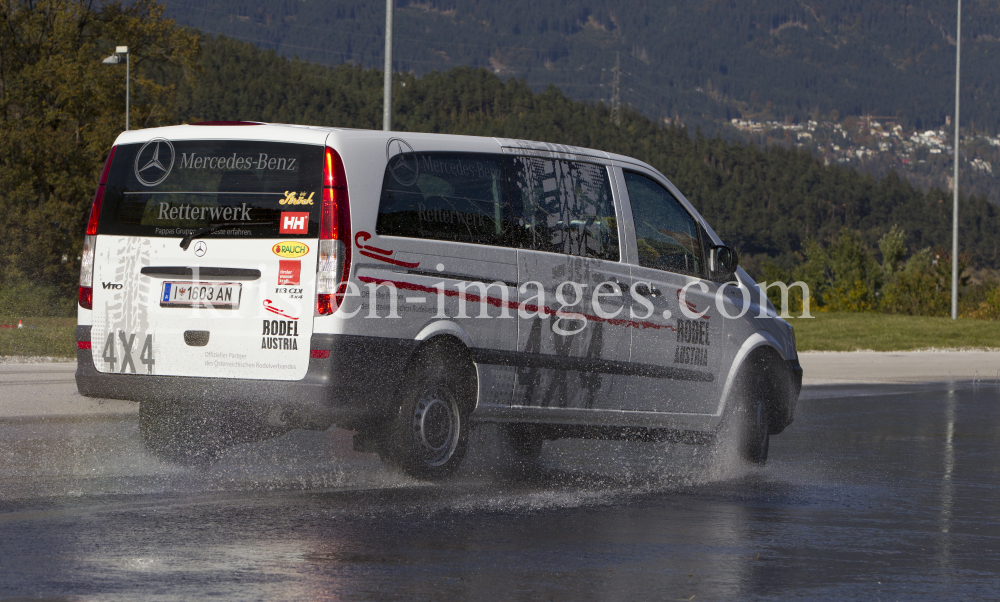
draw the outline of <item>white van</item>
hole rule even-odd
[[[463,458],[471,425],[498,422],[520,456],[537,456],[544,440],[569,436],[711,443],[725,424],[738,424],[740,454],[749,462],[765,462],[769,438],[791,423],[802,380],[792,329],[761,296],[758,287],[688,201],[662,174],[636,159],[588,149],[518,140],[232,122],[207,122],[123,133],[110,151],[93,204],[85,241],[80,282],[77,385],[82,395],[139,401],[143,441],[153,452],[182,462],[211,457],[226,445],[301,429],[347,428],[356,432],[355,445],[421,478],[440,478],[453,472]]]

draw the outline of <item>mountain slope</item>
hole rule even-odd
[[[523,77],[537,92],[552,82],[572,97],[585,100],[611,99],[614,62],[621,56],[622,100],[655,119],[680,117],[686,124],[707,126],[739,115],[766,118],[841,117],[866,114],[894,116],[903,126],[924,129],[941,125],[953,107],[955,4],[953,0],[919,0],[903,5],[885,0],[685,0],[663,3],[644,0],[562,0],[545,4],[525,0],[397,0],[394,69],[420,73],[463,65],[486,68],[502,76]],[[289,2],[285,0],[210,0],[197,4],[187,0],[168,0],[168,16],[209,33],[222,33],[294,56],[329,65],[382,66],[383,58],[384,5],[379,2],[340,0]],[[1000,118],[1000,4],[967,0],[964,10],[963,43],[963,123],[996,134]]]
[[[896,224],[905,230],[909,251],[925,247],[950,247],[950,208],[939,201],[949,196],[937,189],[924,193],[893,174],[879,180],[845,167],[826,166],[807,152],[774,147],[765,148],[691,136],[686,130],[659,124],[632,110],[625,110],[620,128],[610,122],[608,108],[571,100],[554,87],[537,94],[519,80],[504,81],[482,69],[458,68],[441,73],[397,75],[394,91],[394,130],[436,132],[529,139],[585,146],[625,154],[646,161],[671,178],[727,242],[734,245],[750,259],[748,265],[768,257],[790,268],[800,262],[808,238],[830,244],[844,227],[859,232],[868,249],[876,249],[878,239]],[[382,79],[378,71],[349,66],[330,68],[287,59],[237,40],[202,38],[202,73],[194,84],[181,84],[178,95],[180,117],[185,120],[239,119],[364,128],[380,128]],[[997,209],[980,196],[963,199],[962,243],[974,266],[995,267],[1000,240]]]

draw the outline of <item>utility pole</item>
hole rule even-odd
[[[616,55],[616,64],[613,71],[613,87],[611,120],[616,126],[620,126],[621,120],[621,108],[620,85],[620,51]]]
[[[392,41],[394,0],[386,0],[385,54],[384,75],[384,96],[383,119],[383,131],[391,131],[392,127]]]
[[[955,79],[955,114],[954,147],[953,200],[953,230],[951,316],[953,320],[957,320],[958,312],[959,248],[958,238],[959,220],[959,156],[960,138],[959,122],[960,78],[961,28],[961,0],[957,0],[956,62]]]

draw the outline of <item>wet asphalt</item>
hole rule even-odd
[[[795,423],[771,442],[771,459],[762,470],[732,465],[703,447],[649,443],[563,441],[547,443],[538,466],[516,466],[490,426],[475,431],[472,451],[456,480],[443,484],[420,483],[383,468],[375,456],[351,452],[350,435],[342,431],[295,432],[275,440],[235,447],[210,468],[181,468],[158,461],[141,448],[135,414],[4,418],[0,423],[0,600],[580,600],[995,599],[1000,596],[1000,391],[995,384],[959,383],[928,385],[819,386],[805,389]]]

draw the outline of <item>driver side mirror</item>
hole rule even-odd
[[[738,253],[730,247],[723,245],[715,245],[711,247],[709,257],[709,266],[712,279],[718,282],[726,282],[734,280],[739,261]]]

